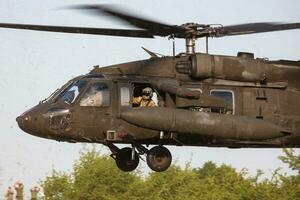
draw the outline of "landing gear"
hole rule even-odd
[[[136,169],[139,163],[139,157],[136,151],[131,148],[127,147],[121,149],[119,149],[116,154],[115,159],[117,167],[123,171],[128,172],[132,171]]]
[[[160,146],[156,146],[152,148],[151,148],[147,155],[147,163],[148,165],[153,171],[160,172],[164,171],[168,169],[172,161],[172,157],[170,152],[166,147]]]
[[[120,149],[116,146],[114,144],[111,143],[106,145],[110,148],[111,152],[112,150],[112,155],[111,156],[115,159],[117,167],[121,170],[127,172],[128,172],[132,171],[136,169],[139,163],[140,155],[146,154],[147,165],[154,171],[159,172],[160,172],[164,171],[168,169],[172,161],[172,156],[169,150],[165,147],[160,145],[154,147],[149,150],[141,144],[134,144],[132,148],[128,147],[127,147]]]

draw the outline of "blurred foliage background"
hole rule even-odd
[[[293,149],[283,149],[283,155],[278,158],[283,162],[287,164],[291,169],[295,171],[295,175],[288,175],[280,173],[280,169],[274,171],[272,177],[268,179],[263,177],[263,172],[258,169],[256,175],[252,176],[248,174],[246,169],[239,171],[226,164],[219,166],[210,161],[206,162],[202,167],[197,168],[193,168],[187,163],[184,169],[175,164],[170,167],[167,171],[161,173],[151,172],[146,175],[139,171],[128,173],[120,171],[115,165],[114,160],[107,155],[104,155],[94,149],[82,151],[80,157],[74,165],[72,171],[66,172],[53,170],[50,176],[46,177],[40,181],[46,200],[119,200],[128,199],[136,200],[141,199],[148,200],[162,200],[166,199],[181,200],[187,199],[191,200],[195,199],[208,200],[251,200],[255,199],[266,200],[300,200],[300,155],[297,155]]]

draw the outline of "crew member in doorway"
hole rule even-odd
[[[156,107],[156,105],[154,101],[152,100],[153,92],[152,88],[148,87],[147,87],[142,90],[142,96],[136,97],[133,98],[133,105],[137,107]]]

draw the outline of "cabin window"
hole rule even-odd
[[[130,91],[128,87],[120,87],[120,98],[121,96],[120,100],[121,106],[130,106]]]
[[[134,83],[133,86],[133,93],[132,106],[135,107],[156,107],[158,104],[158,95],[150,84],[144,83]]]
[[[211,108],[211,112],[221,113],[224,114],[234,114],[234,95],[233,91],[229,90],[224,90],[214,89],[210,91],[210,95],[218,97],[222,99],[226,102],[226,108],[221,108],[215,107]]]
[[[80,106],[84,106],[101,107],[106,107],[110,105],[110,92],[107,84],[105,83],[94,83],[89,87],[87,91],[84,95],[80,101]]]
[[[202,94],[203,93],[202,89],[198,88],[194,88],[188,87],[188,89],[194,91],[198,91]]]
[[[69,103],[69,104],[73,103],[78,95],[82,90],[83,86],[84,86],[85,82],[84,80],[77,80],[61,93],[58,98],[59,101],[63,101]]]

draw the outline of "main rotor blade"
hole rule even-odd
[[[153,38],[153,35],[149,33],[145,30],[136,30],[116,29],[98,28],[78,27],[54,26],[44,25],[21,24],[5,23],[0,23],[0,28],[21,29],[39,31],[57,32],[66,33],[85,34],[102,35],[115,36],[132,37],[149,38]]]
[[[300,27],[300,23],[250,23],[248,24],[242,24],[238,25],[226,26],[218,28],[215,29],[215,33],[214,33],[210,36],[216,37],[229,36],[238,35],[251,34],[267,32],[279,31],[295,29],[299,29]]]
[[[146,19],[143,17],[136,16],[130,13],[126,12],[115,5],[109,5],[105,4],[107,5],[86,5],[73,7],[73,8],[86,10],[98,15],[103,14],[107,14],[118,19],[126,22],[139,28],[145,29],[149,31],[151,34],[159,36],[168,36],[174,34],[181,34],[185,33],[186,29],[182,27],[173,25],[170,25],[159,22],[152,20]]]

